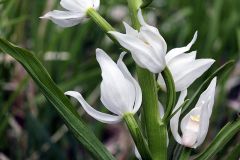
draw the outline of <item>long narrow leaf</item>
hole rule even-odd
[[[70,130],[75,136],[80,143],[97,159],[104,160],[113,160],[113,157],[106,149],[86,125],[80,120],[80,116],[71,104],[67,97],[63,93],[55,84],[51,78],[47,71],[40,62],[33,54],[28,51],[13,45],[7,41],[0,38],[0,47],[2,51],[10,55],[20,62],[34,80],[45,96],[52,104],[63,119],[65,123]]]

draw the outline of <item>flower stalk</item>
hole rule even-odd
[[[160,159],[159,155],[160,156],[164,154],[159,153],[162,151],[158,148],[164,148],[161,146],[165,144],[161,143],[164,141],[161,135],[163,135],[161,132],[159,124],[160,120],[158,108],[157,89],[155,78],[155,76],[150,72],[148,70],[137,67],[137,72],[139,83],[141,87],[143,96],[142,103],[143,110],[142,114],[143,114],[145,119],[144,120],[145,123],[142,125],[145,125],[147,133],[149,147],[152,155],[153,159]]]
[[[93,21],[106,33],[109,31],[114,31],[115,29],[101,16],[95,9],[91,8],[90,7],[87,11],[87,15],[92,18]]]
[[[152,155],[153,160],[162,160],[167,159],[166,127],[166,125],[162,123],[158,113],[158,106],[157,89],[157,85],[156,83],[154,74],[147,70],[139,67],[137,67],[137,72],[139,83],[141,87],[143,96],[143,103],[142,101],[143,112],[145,120],[145,125],[147,133],[149,147]],[[141,26],[138,20],[137,14],[141,4],[142,3],[138,1],[140,0],[127,0],[128,2],[129,9],[131,14],[131,20],[134,28],[138,30],[139,30]],[[160,125],[161,122],[161,127]]]
[[[143,160],[150,160],[152,159],[150,153],[146,140],[145,140],[143,135],[135,119],[133,114],[129,113],[123,116],[125,122],[130,132],[136,146],[137,147],[140,154]]]

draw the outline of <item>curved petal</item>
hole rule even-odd
[[[202,109],[200,121],[200,128],[198,136],[197,142],[194,146],[194,148],[195,148],[202,144],[204,140],[206,137],[208,130],[210,117],[211,115],[214,102],[214,98],[216,85],[217,78],[215,76],[211,82],[207,89],[201,95],[198,101],[196,106],[200,106],[198,105],[203,104],[205,105],[202,105]]]
[[[196,144],[200,127],[199,123],[201,111],[201,108],[199,107],[195,107],[183,118],[181,122],[182,140],[182,145],[192,148],[194,148],[195,143]]]
[[[217,79],[215,76],[213,79],[206,90],[201,94],[197,103],[196,106],[201,106],[202,103],[208,103],[208,113],[209,117],[211,115],[214,102],[215,91],[217,80]]]
[[[85,111],[91,116],[97,120],[103,122],[103,123],[114,124],[120,121],[121,119],[121,117],[119,116],[115,116],[100,112],[91,107],[84,99],[80,93],[73,91],[67,91],[69,92],[65,92],[65,95],[71,96],[77,99],[82,106]]]
[[[181,144],[181,138],[178,131],[179,119],[181,113],[181,109],[179,109],[179,111],[171,118],[170,123],[170,128],[173,135],[176,141],[180,144]],[[173,113],[182,105],[187,94],[187,90],[185,90],[181,92],[177,103],[174,109],[173,108]]]
[[[157,81],[159,85],[163,91],[166,91],[166,86],[165,82],[161,73],[158,75],[158,77]]]
[[[49,12],[43,16],[39,18],[48,19],[52,21],[56,24],[60,26],[61,27],[70,27],[78,24],[85,20],[86,20],[85,14],[84,14],[80,12],[76,12],[64,11],[63,11],[56,10]]]
[[[132,113],[134,114],[135,113],[138,111],[141,105],[142,101],[142,92],[139,84],[138,83],[132,76],[128,70],[126,66],[123,62],[123,58],[126,53],[127,52],[122,52],[117,62],[117,64],[119,68],[122,72],[126,79],[127,79],[134,85],[135,89],[136,97],[135,96],[135,101]]]
[[[61,0],[60,3],[61,6],[66,9],[70,11],[75,11],[76,12],[83,11],[83,6],[78,4],[78,2],[74,0]]]
[[[143,54],[151,56],[151,51],[149,46],[137,37],[131,35],[123,34],[115,31],[111,31],[109,32],[108,33],[114,36],[121,45],[122,46],[128,50],[132,52],[131,53],[135,52],[139,52],[139,50],[141,54],[140,54],[141,56],[143,52],[147,52]]]
[[[169,51],[166,56],[166,60],[167,58],[168,60],[169,61],[176,56],[177,56],[190,50],[191,47],[195,42],[197,38],[197,34],[198,32],[196,31],[191,41],[187,46],[179,48],[175,48]]]
[[[193,148],[195,148],[201,145],[203,142],[207,134],[209,125],[209,120],[210,116],[208,112],[208,104],[210,103],[205,104],[205,105],[201,107],[200,123],[199,131],[197,139],[197,143],[196,141],[195,145],[193,145]]]
[[[93,5],[90,0],[61,0],[60,3],[61,6],[66,9],[70,11],[79,12],[86,12],[87,8],[92,7]]]
[[[167,45],[164,39],[159,32],[159,30],[155,27],[148,25],[145,21],[143,17],[141,9],[139,9],[138,14],[138,19],[140,23],[143,26],[140,28],[140,32],[144,32],[142,31],[148,32],[148,34],[151,34],[151,38],[154,40],[154,44],[160,46],[159,48],[161,48],[163,53],[165,54],[167,50]]]
[[[136,37],[138,37],[138,31],[134,29],[125,22],[123,22],[126,32],[126,34]]]
[[[113,112],[117,110],[119,112],[118,115],[122,115],[125,113],[131,112],[133,110],[133,106],[135,101],[135,90],[134,86],[129,80],[125,78],[123,74],[116,64],[103,50],[97,48],[96,53],[96,57],[102,71],[102,76],[103,80],[101,84],[101,99],[104,104],[105,105]]]
[[[161,65],[165,66],[166,64],[165,58],[166,50],[167,46],[165,41],[160,34],[157,34],[153,32],[147,28],[145,27],[141,27],[140,32],[141,35],[146,42],[148,42],[149,46],[150,44],[152,48],[153,48],[155,52],[153,52],[154,56],[158,61]]]
[[[165,113],[164,108],[160,101],[158,101],[159,110],[160,118],[163,118],[164,114]]]
[[[129,35],[118,33],[120,32],[110,31],[112,32],[108,32],[113,35],[122,46],[130,51],[134,60],[140,67],[145,68],[149,70],[154,73],[159,73],[164,69],[165,65],[162,65],[158,60],[153,52],[155,52],[151,46],[145,43],[137,37],[136,37]]]
[[[187,63],[192,62],[196,59],[196,56],[197,52],[195,51],[193,51],[189,53],[180,54],[176,56],[175,57],[170,59],[170,60],[167,59],[167,55],[166,58],[167,65],[171,65],[170,66],[175,64],[178,63],[182,63],[180,62],[184,63],[189,62]]]
[[[156,35],[160,36],[158,37],[162,39],[161,41],[165,43],[166,44],[165,40],[163,38],[159,32],[159,30],[155,27],[148,25],[145,21],[143,17],[141,9],[139,9],[138,12],[138,19],[142,27],[146,28]],[[167,47],[167,45],[164,45],[164,50],[166,53]]]
[[[190,85],[206,71],[208,70],[215,61],[216,60],[210,59],[197,59],[197,60],[190,62],[179,60],[179,61],[178,65],[177,63],[175,64],[169,65],[169,68],[173,76],[176,88],[176,91],[179,91],[187,89]]]

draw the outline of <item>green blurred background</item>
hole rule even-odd
[[[89,103],[102,109],[99,99],[99,84],[101,80],[100,70],[95,57],[95,48],[102,48],[116,60],[121,50],[109,40],[91,20],[86,23],[69,28],[61,28],[49,21],[38,19],[45,13],[54,9],[60,9],[59,0],[0,0],[0,36],[14,43],[30,50],[37,55],[49,72],[53,79],[63,91],[76,90],[82,93]],[[211,120],[209,132],[206,141],[202,147],[207,145],[225,123],[237,117],[240,110],[240,64],[239,60],[240,52],[240,0],[211,0],[207,1],[199,0],[154,0],[152,4],[145,9],[145,19],[151,24],[158,27],[167,44],[169,49],[186,45],[191,39],[195,31],[199,32],[197,41],[191,50],[197,50],[198,58],[214,58],[216,61],[212,68],[193,84],[189,90],[189,97],[209,74],[228,60],[234,59],[236,63],[235,68],[228,73],[219,78],[215,107]],[[88,154],[67,130],[62,121],[53,108],[46,100],[21,66],[9,56],[0,53],[0,159],[3,157],[16,160],[21,159],[91,159]],[[73,101],[80,110],[79,111],[85,121],[99,138],[118,159],[128,159],[133,155],[129,137],[123,124],[115,125],[105,125],[97,122],[85,114],[78,103]],[[123,31],[122,19],[129,23],[127,4],[125,0],[101,0],[100,13],[118,30]],[[224,150],[214,158],[218,159],[224,159],[232,148],[240,141],[240,135],[238,135],[226,145]],[[134,64],[129,55],[125,61],[134,73]]]

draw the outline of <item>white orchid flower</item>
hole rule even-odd
[[[78,24],[86,20],[87,18],[87,10],[90,8],[94,8],[92,9],[98,10],[98,9],[100,5],[100,0],[61,0],[60,3],[61,6],[66,9],[66,11],[54,10],[48,13],[41,17],[40,18],[52,20],[54,23],[62,27],[70,27]]]
[[[125,29],[127,34],[123,34],[115,31],[110,31],[109,33],[113,35],[122,46],[131,52],[133,58],[137,64],[143,68],[145,68],[154,73],[159,73],[165,68],[166,64],[165,60],[165,56],[167,49],[167,45],[165,41],[161,35],[160,34],[157,28],[154,27],[147,24],[144,20],[141,10],[139,10],[138,14],[138,18],[141,25],[140,31],[138,31],[129,26],[128,24],[124,22]]]
[[[69,91],[64,94],[73,97],[77,99],[81,104],[83,108],[89,115],[98,120],[102,122],[111,124],[119,122],[125,114],[130,113],[135,114],[139,109],[141,105],[142,99],[142,94],[141,89],[139,85],[136,80],[132,77],[126,66],[122,60],[125,53],[122,53],[119,58],[117,64],[101,49],[96,49],[96,56],[97,60],[100,65],[102,72],[102,76],[103,80],[101,83],[101,100],[105,107],[115,115],[100,112],[91,107],[84,99],[80,93],[73,91]]]
[[[182,136],[180,136],[178,132],[179,118],[181,113],[181,109],[172,117],[170,121],[170,125],[171,131],[175,139],[178,143],[191,148],[195,148],[202,144],[207,134],[208,130],[210,117],[211,115],[214,102],[215,91],[216,85],[216,76],[211,82],[207,89],[201,94],[199,99],[195,107],[182,119],[181,123],[181,127]],[[182,91],[178,102],[173,111],[174,112],[180,107],[184,100],[187,94],[187,90],[183,91]]]
[[[169,51],[166,56],[165,59],[166,59],[166,63],[173,77],[173,78],[175,85],[176,91],[181,91],[185,90],[198,78],[207,70],[208,70],[215,60],[211,59],[196,59],[196,51],[194,51],[190,53],[184,53],[188,51],[189,51],[191,47],[195,42],[197,38],[197,32],[195,32],[194,36],[190,43],[187,46],[179,48],[175,48]],[[163,78],[161,74],[159,74],[158,78],[158,82],[162,89],[166,91],[166,86]]]

